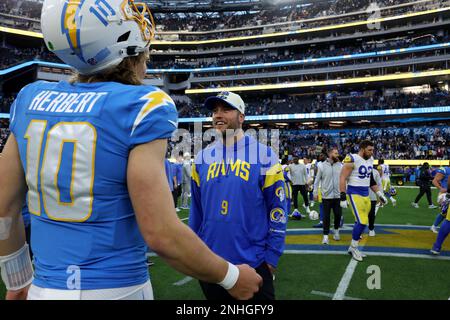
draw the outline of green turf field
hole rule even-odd
[[[450,268],[450,239],[445,241],[441,257],[432,257],[428,253],[437,236],[429,230],[438,210],[429,209],[424,196],[419,203],[420,209],[411,208],[411,204],[419,189],[398,188],[397,206],[388,205],[378,212],[376,223],[377,237],[365,237],[361,242],[368,255],[363,262],[355,263],[345,251],[349,244],[353,219],[350,210],[344,211],[346,227],[341,231],[341,241],[337,242],[330,238],[330,245],[321,245],[321,229],[311,228],[318,222],[307,219],[299,221],[289,221],[286,242],[286,252],[280,260],[275,283],[277,299],[284,299],[340,299],[431,299],[446,300],[450,298],[450,283],[447,272]],[[151,257],[155,264],[150,270],[155,299],[174,299],[178,300],[203,299],[198,283],[168,267],[159,257]],[[182,210],[178,215],[187,223],[188,210]],[[4,288],[0,283],[0,297],[4,297]],[[438,194],[433,189],[433,202]],[[366,284],[377,283],[373,289]],[[379,270],[377,274],[373,274],[372,268]],[[349,277],[343,277],[346,272],[351,273]],[[313,209],[318,210],[317,203]]]

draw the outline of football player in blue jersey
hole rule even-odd
[[[164,170],[164,158],[167,147],[167,139],[177,127],[177,111],[171,98],[158,88],[143,85],[150,44],[154,31],[154,24],[147,6],[128,0],[46,0],[43,5],[41,25],[45,43],[59,57],[79,72],[72,82],[35,82],[22,89],[11,108],[10,135],[0,158],[0,264],[2,279],[8,289],[6,299],[153,299],[153,294],[145,259],[146,243],[176,270],[201,280],[220,284],[236,299],[249,299],[258,291],[262,279],[249,265],[233,265],[215,254],[177,217]],[[21,210],[28,189],[27,202],[31,218],[34,273],[27,247]]]
[[[450,166],[439,167],[436,171],[436,173],[432,183],[438,190],[438,195],[437,202],[440,208],[439,214],[437,214],[434,222],[430,229],[433,233],[438,233],[438,227],[444,220],[447,214],[447,209],[442,207],[445,205],[445,199],[447,192],[447,185],[449,180],[450,174]]]
[[[445,219],[438,233],[436,241],[433,245],[431,252],[434,255],[439,255],[442,247],[443,243],[450,233],[450,213],[449,215],[450,209],[450,178],[447,181],[447,192],[441,198],[441,205],[442,215]]]
[[[191,190],[192,196],[189,225],[214,252],[234,263],[245,263],[255,268],[263,279],[262,287],[255,295],[254,299],[275,299],[273,280],[275,269],[284,249],[285,233],[287,217],[285,186],[283,171],[277,155],[270,147],[262,144],[242,131],[242,124],[245,118],[245,104],[239,95],[231,92],[221,92],[217,96],[209,97],[205,102],[205,107],[212,111],[213,124],[219,137],[215,142],[200,152],[196,157],[193,165]],[[207,299],[216,300],[227,300],[232,298],[222,287],[202,280],[200,284]]]
[[[25,230],[26,242],[29,244],[30,258],[33,259],[33,254],[31,248],[31,231],[30,218],[30,214],[28,208],[28,207],[25,202],[22,208],[22,216],[24,224]]]

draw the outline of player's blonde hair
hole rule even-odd
[[[82,75],[77,72],[73,75],[69,81],[71,83],[83,83],[106,82],[117,82],[130,85],[143,85],[142,81],[137,73],[138,66],[143,64],[148,58],[147,54],[143,52],[136,56],[128,57],[124,58],[122,62],[116,67],[110,70],[105,71],[97,74],[89,75]]]

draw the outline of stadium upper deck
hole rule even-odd
[[[241,92],[249,103],[249,115],[261,116],[308,112],[319,112],[415,108],[414,113],[422,107],[436,107],[436,114],[449,114],[442,107],[448,107],[446,99],[429,99],[416,104],[417,98],[413,102],[381,103],[377,98],[369,103],[365,100],[363,105],[355,103],[354,99],[335,99],[336,103],[322,103],[328,99],[316,99],[313,95],[323,95],[329,92],[336,92],[338,96],[348,96],[351,91],[359,91],[364,99],[373,99],[371,91],[380,90],[378,96],[389,97],[386,91],[393,90],[403,94],[403,87],[416,86],[439,92],[448,91],[450,53],[449,46],[450,4],[441,1],[425,0],[411,2],[399,1],[386,1],[378,2],[381,8],[379,18],[367,22],[368,14],[365,10],[366,1],[320,1],[313,6],[304,6],[305,2],[291,1],[289,6],[285,2],[270,13],[259,3],[245,11],[213,7],[220,15],[208,15],[212,10],[201,12],[209,18],[192,21],[194,26],[212,25],[214,20],[223,26],[214,32],[217,39],[210,41],[155,41],[147,82],[159,86],[172,93],[188,93],[186,108],[181,108],[181,115],[191,118],[204,115],[198,108],[203,98],[200,94],[209,94],[226,89]],[[3,44],[0,75],[13,93],[19,86],[10,84],[23,74],[53,81],[67,78],[71,72],[64,66],[38,62],[43,61],[59,62],[57,58],[45,49],[39,34],[25,34],[20,29],[0,29],[3,39]],[[255,25],[255,29],[263,30],[263,34],[243,37],[229,37],[231,33],[221,32],[239,26],[247,26],[255,22],[248,16],[254,8],[263,23]],[[14,7],[6,16],[14,21],[27,1],[6,1],[4,5]],[[160,24],[172,25],[173,16],[166,11],[157,9],[155,15],[162,19]],[[276,29],[274,34],[268,33],[267,28],[292,28],[288,33]],[[196,14],[197,7],[182,13],[187,16]],[[295,13],[287,16],[289,21],[280,21],[287,11]],[[233,22],[236,17],[242,18],[238,25]],[[211,31],[202,31],[202,35],[212,35]],[[417,94],[430,94],[420,89]],[[19,64],[15,68],[4,69],[15,64]],[[330,10],[322,10],[325,3]],[[255,117],[254,121],[267,120]],[[299,17],[302,23],[294,22]],[[338,116],[345,119],[346,113]],[[202,36],[191,32],[191,36]],[[34,16],[26,10],[28,16]],[[282,98],[273,98],[281,94]]]

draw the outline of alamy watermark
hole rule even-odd
[[[367,22],[367,28],[370,30],[380,30],[381,28],[380,17],[381,19],[381,10],[377,3],[375,2],[373,3],[372,3],[367,7],[366,12],[369,16]]]
[[[280,133],[278,129],[249,129],[241,132],[245,135],[253,137],[257,143],[251,143],[244,146],[246,139],[234,139],[239,134],[239,130],[228,129],[222,132],[213,128],[203,131],[202,128],[202,123],[195,123],[193,133],[185,129],[179,128],[173,134],[170,140],[172,147],[170,156],[175,159],[184,154],[196,155],[203,150],[201,158],[196,161],[208,164],[232,161],[239,159],[244,159],[251,164],[269,164],[274,158],[267,155],[269,147],[274,155],[279,158],[280,152]],[[232,143],[223,148],[221,147],[204,148],[205,145],[211,144],[217,142],[221,142],[221,145],[225,144],[224,141],[231,141]],[[268,147],[261,149],[261,145]]]
[[[70,265],[65,272],[69,275],[66,282],[68,290],[81,290],[81,270],[78,266],[74,265]]]
[[[381,289],[381,270],[379,266],[377,265],[371,265],[367,267],[366,273],[370,275],[367,280],[366,284],[368,289],[371,290],[377,290]]]

